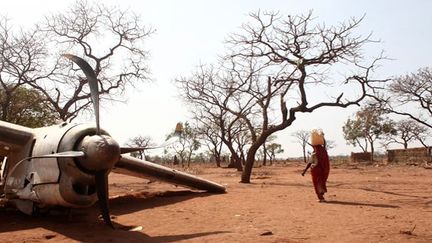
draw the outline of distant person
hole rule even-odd
[[[310,160],[306,167],[302,173],[302,177],[312,164],[311,174],[314,187],[316,193],[320,202],[325,202],[324,195],[327,191],[326,183],[329,175],[330,167],[329,161],[328,154],[325,147],[325,142],[324,133],[320,130],[312,130],[311,135],[311,145],[314,151],[311,156]]]

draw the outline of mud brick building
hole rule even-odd
[[[351,162],[370,162],[372,160],[372,156],[370,152],[357,152],[359,153],[352,152],[350,158]]]
[[[388,162],[389,163],[430,163],[432,160],[432,147],[419,147],[417,148],[401,149],[397,149],[387,150]]]

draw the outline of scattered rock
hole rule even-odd
[[[143,230],[143,227],[141,226],[135,226],[131,225],[133,226],[123,226],[119,228],[126,231],[139,231]]]
[[[56,237],[56,234],[46,234],[48,235],[44,235],[44,238],[48,240]]]
[[[413,233],[415,228],[416,228],[416,225],[414,225],[414,227],[410,230],[400,230],[400,234],[413,235],[415,234]]]
[[[264,231],[264,232],[260,234],[260,236],[264,236],[273,235],[272,231],[266,230],[268,231]]]
[[[400,230],[400,234],[413,235],[413,232],[409,230],[408,231]]]
[[[130,231],[140,231],[144,228],[141,226],[137,226],[135,227],[128,230]]]

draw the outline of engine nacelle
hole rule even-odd
[[[78,207],[88,207],[94,204],[97,200],[95,185],[94,176],[86,172],[77,159],[71,158],[35,158],[30,160],[23,160],[15,163],[9,172],[6,180],[5,189],[6,198],[21,211],[27,214],[33,214],[36,208],[48,208],[53,205],[77,208]],[[80,151],[79,145],[84,138],[96,134],[96,128],[88,124],[77,124],[61,123],[63,124],[43,128],[35,129],[30,153],[29,157],[39,156],[67,151]],[[101,134],[109,136],[106,132],[102,130]]]

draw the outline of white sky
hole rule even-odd
[[[386,55],[395,60],[385,62],[376,74],[383,77],[403,74],[415,71],[421,67],[430,66],[432,31],[432,1],[426,0],[405,1],[401,0],[366,0],[358,1],[336,0],[261,0],[205,0],[150,1],[142,0],[125,0],[119,1],[107,0],[99,2],[132,10],[141,15],[145,24],[155,27],[157,31],[148,42],[148,48],[152,54],[149,62],[154,82],[140,85],[138,90],[129,90],[126,95],[128,100],[126,104],[120,103],[114,105],[108,104],[102,107],[101,124],[115,139],[121,143],[138,134],[151,136],[155,141],[162,143],[166,134],[173,129],[177,121],[186,121],[189,117],[187,109],[177,97],[177,91],[172,82],[176,77],[189,75],[199,63],[212,63],[223,50],[223,41],[228,34],[237,31],[242,23],[249,21],[247,14],[257,10],[276,10],[288,15],[304,14],[313,8],[315,16],[328,25],[338,23],[352,17],[366,16],[359,30],[365,35],[373,31],[373,38],[383,41],[372,49],[367,50],[366,55],[375,56],[384,48]],[[342,127],[347,118],[355,112],[357,108],[353,107],[348,109],[327,108],[310,114],[299,115],[293,125],[278,133],[278,142],[282,144],[285,151],[282,157],[287,156],[292,157],[301,155],[301,149],[290,134],[301,129],[308,130],[318,127],[323,128],[327,138],[336,142],[336,146],[329,154],[347,154],[361,149],[348,146],[343,138]],[[41,20],[44,15],[66,9],[74,0],[42,0],[36,1],[12,0],[0,0],[0,14],[10,17],[14,26],[29,26]]]

